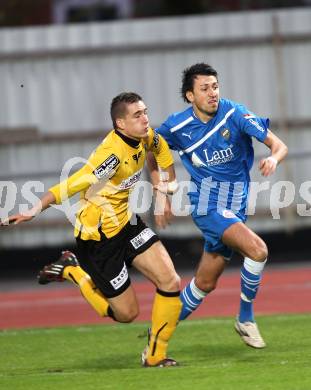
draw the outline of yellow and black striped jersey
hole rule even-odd
[[[85,165],[66,180],[48,189],[54,194],[57,204],[79,192],[81,205],[76,217],[75,236],[79,236],[84,240],[100,240],[100,229],[109,238],[120,232],[130,219],[132,214],[129,209],[129,194],[140,177],[144,166],[147,151],[152,151],[160,167],[164,169],[173,164],[173,158],[166,141],[150,127],[147,137],[139,141],[131,140],[115,130],[111,131],[91,155]]]

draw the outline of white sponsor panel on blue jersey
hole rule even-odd
[[[227,162],[232,160],[234,156],[233,149],[233,145],[230,145],[229,147],[225,149],[215,150],[210,153],[208,153],[208,149],[203,149],[204,154],[206,159],[206,162],[208,166],[212,165],[216,165],[223,164]]]

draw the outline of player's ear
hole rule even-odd
[[[117,128],[120,128],[118,129],[124,130],[125,126],[125,123],[123,118],[117,118],[116,121]]]
[[[192,91],[187,91],[186,93],[186,97],[188,100],[188,101],[192,103],[194,100],[194,96]]]

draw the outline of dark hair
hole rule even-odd
[[[184,101],[188,103],[190,103],[185,94],[189,91],[193,91],[194,80],[198,75],[215,76],[217,80],[218,79],[218,75],[216,70],[211,66],[209,64],[203,63],[197,63],[185,69],[182,74],[182,80],[181,95]]]
[[[113,125],[115,129],[117,128],[116,121],[119,118],[123,118],[126,114],[127,109],[127,105],[140,101],[143,99],[137,93],[131,92],[123,92],[113,98],[112,103],[111,101],[110,113]]]

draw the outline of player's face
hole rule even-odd
[[[124,118],[120,119],[119,126],[125,135],[131,138],[139,140],[139,139],[144,138],[148,135],[149,121],[147,113],[147,109],[143,101],[140,101],[127,105],[127,112]]]
[[[219,87],[217,79],[215,76],[198,75],[194,80],[193,91],[187,93],[188,98],[192,104],[196,113],[201,117],[213,117],[216,113],[218,108],[219,102]]]

